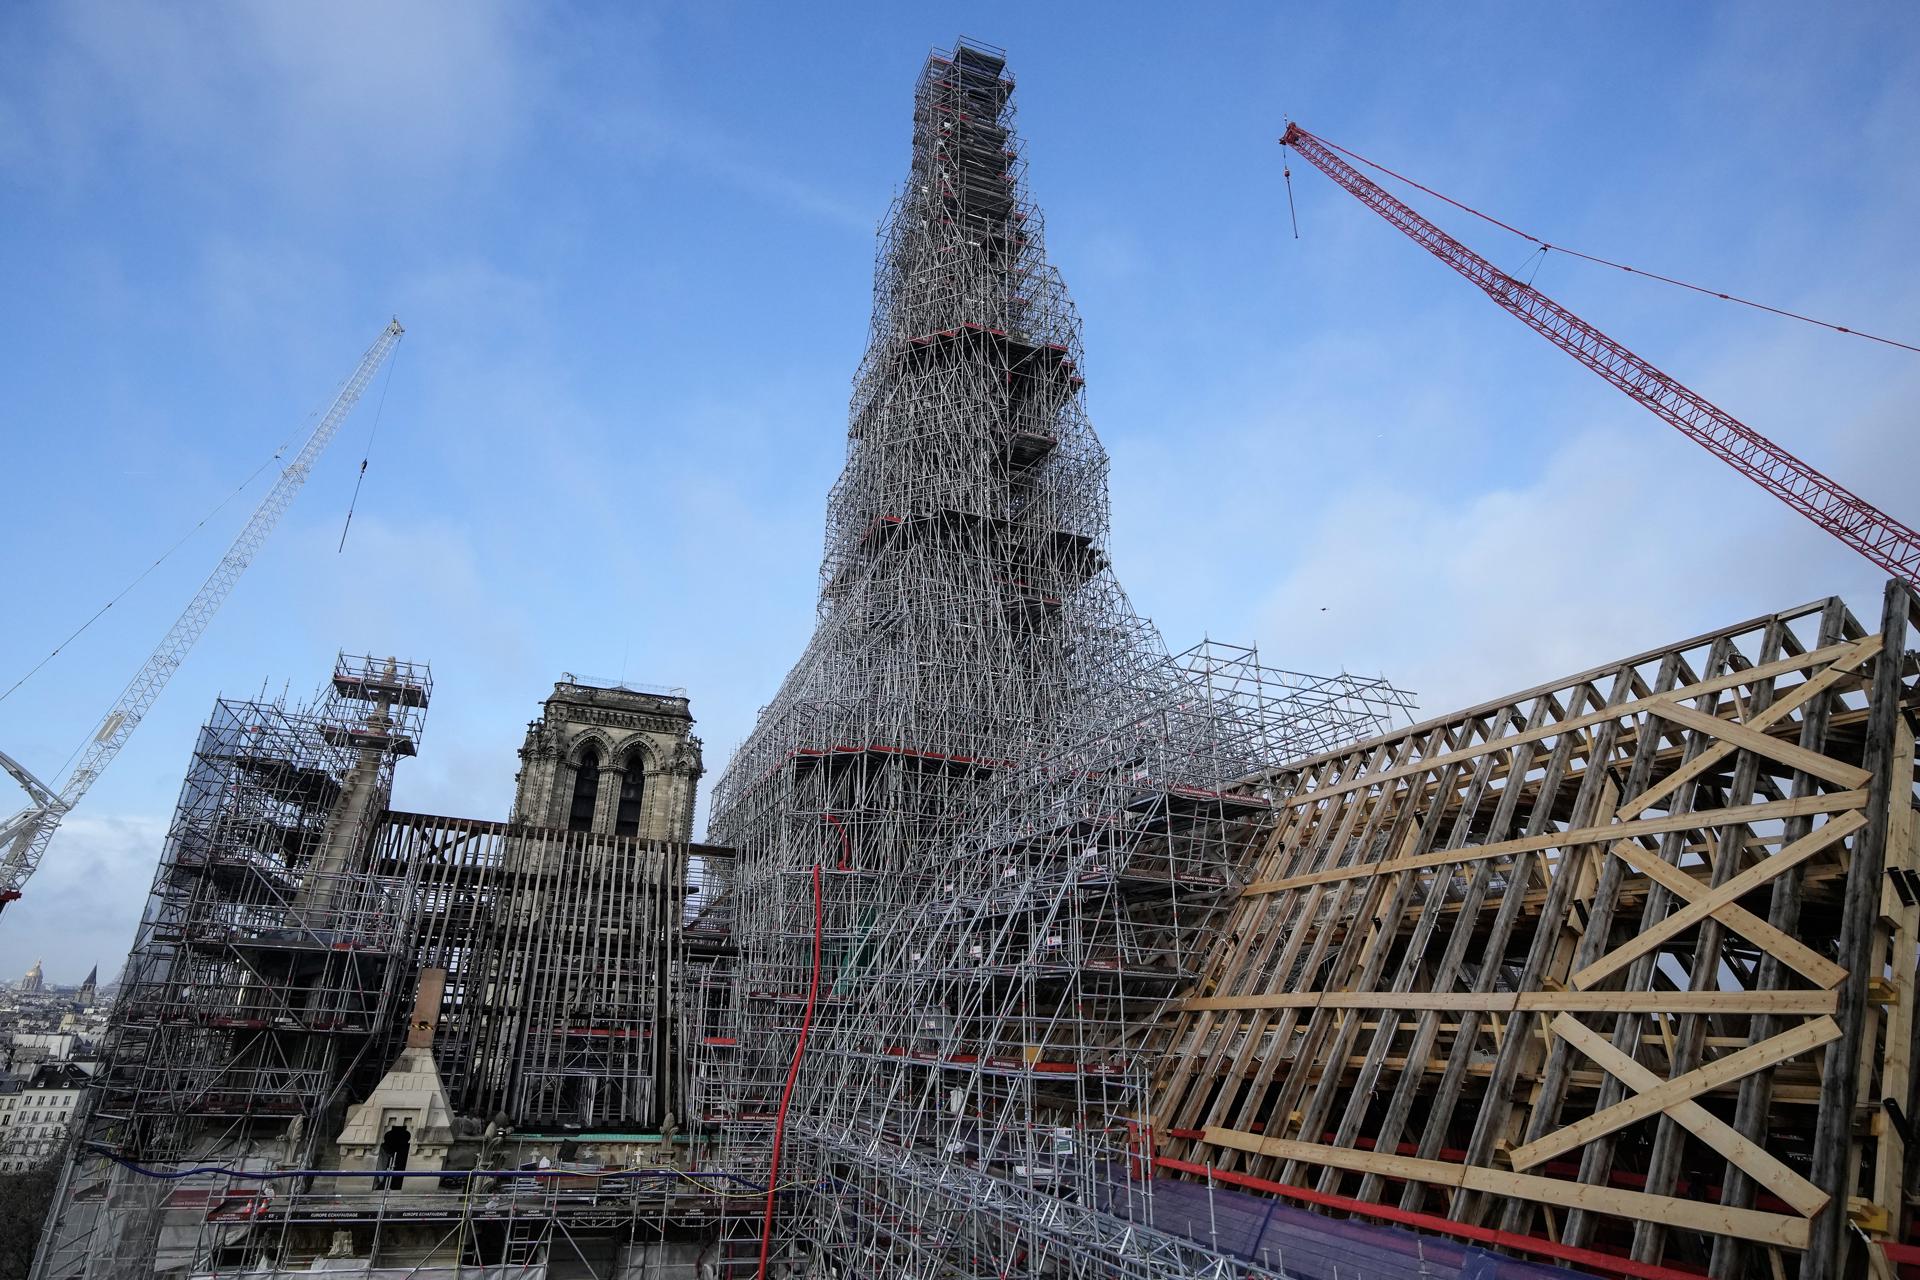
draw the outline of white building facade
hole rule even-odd
[[[37,1069],[27,1081],[7,1081],[0,1090],[0,1174],[18,1172],[35,1167],[62,1151],[89,1074],[74,1063],[51,1063]]]

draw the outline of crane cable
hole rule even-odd
[[[400,347],[396,341],[391,357],[388,362],[380,396],[363,453],[337,551],[342,554],[357,502],[358,495],[367,470],[371,449],[380,421]]]
[[[1858,337],[1918,354],[1920,347],[1904,342],[1805,315],[1552,243],[1522,230],[1324,138],[1318,138],[1324,145],[1366,166],[1417,189],[1458,209],[1536,245],[1542,252],[1553,251],[1601,265],[1846,335]]]
[[[1283,175],[1286,189],[1293,234],[1295,241],[1300,238],[1292,185],[1290,164],[1286,158],[1286,148],[1283,142]]]
[[[297,438],[297,434],[280,445],[272,455],[261,464],[158,557],[3,692],[0,692],[0,703],[8,698],[118,603],[245,490],[267,469],[282,458]]]

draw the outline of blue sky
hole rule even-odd
[[[843,456],[845,402],[871,308],[873,229],[908,161],[910,87],[924,53],[962,33],[1007,46],[1049,247],[1085,318],[1089,408],[1113,458],[1114,552],[1122,582],[1178,649],[1210,633],[1298,669],[1387,673],[1434,712],[1833,591],[1874,610],[1879,576],[1527,331],[1316,173],[1294,164],[1301,239],[1291,238],[1275,140],[1286,116],[1550,239],[1912,341],[1920,331],[1920,11],[1908,5],[1234,5],[966,6],[524,5],[9,5],[0,10],[0,432],[6,459],[3,687],[259,465],[320,405],[391,313],[407,324],[350,540],[334,551],[371,415],[363,407],[137,737],[58,838],[27,896],[0,920],[0,978],[43,956],[53,982],[119,967],[198,723],[217,694],[315,686],[339,647],[429,659],[438,685],[421,758],[401,771],[400,806],[503,817],[522,729],[561,670],[689,687],[714,778],[810,632],[824,497]],[[1535,282],[1715,401],[1912,522],[1920,359],[1552,258]],[[3,748],[50,774],[87,732],[243,520],[264,479],[0,710]],[[1441,224],[1512,270],[1527,246],[1426,203]]]

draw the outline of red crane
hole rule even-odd
[[[1517,281],[1442,231],[1339,157],[1332,145],[1292,122],[1280,141],[1488,295],[1497,304],[1720,459],[1887,572],[1912,584],[1920,580],[1920,534],[1781,448],[1531,286]]]

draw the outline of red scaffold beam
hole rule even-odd
[[[1764,437],[1531,286],[1517,281],[1442,231],[1335,154],[1336,147],[1292,122],[1280,141],[1488,295],[1498,305],[1727,464],[1887,572],[1910,583],[1920,582],[1920,534]]]

